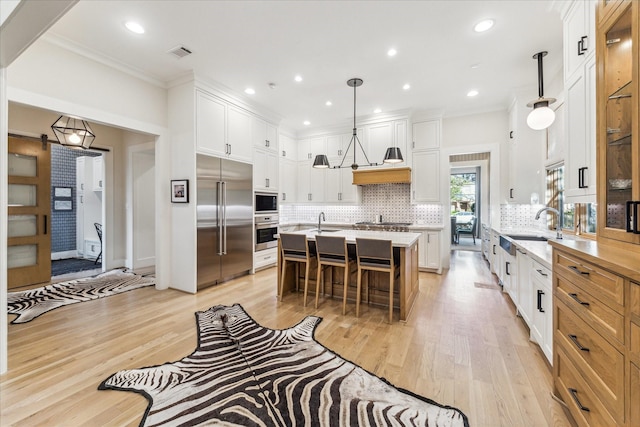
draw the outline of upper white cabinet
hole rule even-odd
[[[227,121],[228,156],[239,160],[252,161],[251,125],[252,118],[249,114],[238,108],[232,106],[228,106]]]
[[[440,159],[440,153],[437,149],[436,151],[413,152],[412,183],[413,188],[412,195],[412,201],[417,202],[438,202],[440,199],[440,173],[439,169]]]
[[[306,161],[311,160],[312,162],[317,154],[326,154],[326,137],[316,137],[312,138],[303,139],[298,142],[298,161]]]
[[[226,123],[226,103],[214,97],[200,91],[196,91],[196,147],[198,152],[221,156],[227,156]]]
[[[440,148],[440,120],[430,120],[428,121],[413,123],[413,135],[412,150],[431,150]]]
[[[297,162],[294,160],[280,158],[279,165],[279,175],[281,178],[279,181],[278,186],[280,194],[280,203],[295,203],[297,200],[297,177],[298,171],[297,166]],[[255,171],[255,164],[254,169]]]
[[[104,182],[104,165],[103,156],[97,156],[92,159],[93,163],[93,171],[92,175],[93,179],[93,191],[102,191]]]
[[[298,162],[297,166],[298,170],[297,176],[298,180],[297,185],[297,201],[303,203],[315,203],[324,202],[325,194],[325,177],[327,170],[325,169],[317,169],[312,167],[312,162]]]
[[[596,83],[595,48],[595,10],[596,2],[592,0],[577,0],[572,3],[563,19],[564,37],[564,49],[566,113],[565,140],[565,195],[567,203],[590,202],[595,201],[596,187]]]
[[[263,149],[274,152],[278,152],[277,127],[257,117],[253,117],[252,120],[251,130],[252,134],[252,139],[254,147]]]
[[[279,166],[278,157],[276,152],[261,148],[260,149],[256,148],[254,151],[254,160],[253,175],[254,189],[272,191],[276,191],[278,188],[278,172]]]
[[[252,116],[243,110],[200,90],[196,90],[196,148],[198,152],[248,162],[252,162]]]
[[[568,10],[563,20],[564,70],[564,77],[566,82],[577,72],[581,69],[588,58],[595,53],[595,14],[596,0],[574,0]]]
[[[383,122],[369,125],[365,127],[365,134],[367,142],[365,149],[369,162],[374,163],[382,164],[388,147],[398,147],[406,158],[407,120],[398,120],[393,121]],[[384,167],[391,167],[406,166],[406,161],[393,164],[384,164]]]
[[[293,161],[297,160],[298,146],[295,139],[283,134],[279,134],[279,147],[280,157],[286,159],[293,160]]]
[[[353,174],[351,168],[343,168],[339,169],[328,169],[325,173],[325,188],[324,201],[330,203],[354,203],[358,201],[358,186],[353,185]]]
[[[509,121],[510,127],[506,147],[507,153],[506,160],[508,164],[508,173],[506,177],[503,196],[509,203],[530,204],[532,194],[537,193],[539,200],[544,200],[544,168],[543,164],[544,154],[543,150],[546,131],[537,131],[530,129],[526,122],[527,116],[531,109],[525,106],[531,100],[523,96],[515,98],[509,111]]]

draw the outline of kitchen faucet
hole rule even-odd
[[[318,233],[321,233],[321,220],[327,221],[326,220],[324,212],[320,212],[319,216],[318,217],[318,228],[317,226]]]
[[[537,212],[535,216],[535,220],[539,219],[542,212],[546,211],[550,211],[556,213],[557,217],[556,230],[556,238],[559,239],[563,239],[562,234],[560,220],[561,222],[560,212],[556,209],[552,207],[544,207]]]

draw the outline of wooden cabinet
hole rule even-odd
[[[623,242],[640,245],[640,223],[638,219],[640,212],[640,148],[639,137],[640,101],[639,84],[640,52],[638,32],[640,25],[640,3],[634,0],[614,3],[601,1],[598,12],[597,45],[596,49],[598,102],[597,107],[598,190],[598,239]]]
[[[617,425],[630,427],[638,425],[638,413],[640,390],[637,363],[640,358],[640,286],[630,279],[640,277],[636,255],[625,250],[592,242],[553,243],[554,335],[554,383],[559,396],[564,400],[577,424],[583,426]]]
[[[280,202],[285,204],[297,202],[297,177],[298,171],[296,162],[288,159],[281,159],[279,162],[279,176],[281,177],[279,180]]]
[[[434,230],[422,231],[419,241],[419,268],[424,269],[435,270],[439,273],[442,271],[440,255],[440,238],[441,232]]]
[[[254,189],[259,190],[264,190],[273,191],[278,189],[278,175],[279,165],[277,153],[273,150],[259,149],[255,148],[254,151],[254,160],[253,177]]]
[[[412,194],[412,202],[440,202],[440,173],[439,169],[440,161],[440,151],[422,151],[413,153],[412,182],[413,189]]]

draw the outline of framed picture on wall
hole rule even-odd
[[[189,203],[189,181],[185,179],[181,180],[171,180],[171,203]]]
[[[59,211],[69,211],[73,209],[73,205],[72,200],[55,200],[54,203],[54,210]]]
[[[54,187],[54,197],[57,198],[71,198],[72,196],[72,191],[71,187]]]

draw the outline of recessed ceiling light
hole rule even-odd
[[[480,67],[480,63],[476,63],[474,64],[473,64],[469,67],[472,69],[476,69]]]
[[[145,33],[145,29],[138,23],[133,21],[129,21],[125,23],[126,28],[130,31],[137,34],[143,34]]]
[[[478,95],[480,93],[476,90],[470,90],[467,94],[468,97],[474,97]]]
[[[294,78],[295,81],[297,82],[301,82],[303,80],[301,76],[300,75],[296,75]]]
[[[483,32],[488,30],[493,27],[494,23],[494,20],[490,19],[486,19],[477,23],[474,27],[474,31],[477,32]]]
[[[391,57],[395,56],[397,54],[397,50],[393,48],[392,48],[388,50],[387,55]]]
[[[249,87],[247,88],[246,88],[244,92],[248,94],[253,95],[255,94],[255,90],[253,88]]]
[[[306,120],[302,123],[307,126],[311,124],[310,121]]]
[[[406,83],[408,84],[404,84],[403,86],[403,90],[409,90],[411,86],[409,85],[411,84]]]
[[[328,100],[329,101],[326,101],[325,105],[328,106],[332,106],[332,102]]]
[[[375,114],[380,113],[383,111],[379,108],[376,108],[374,111]]]

